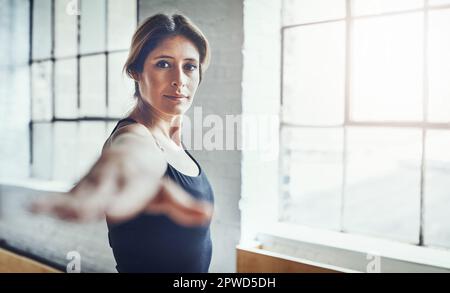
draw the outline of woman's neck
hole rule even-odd
[[[138,100],[138,103],[132,112],[130,113],[129,117],[134,119],[139,123],[144,125],[150,130],[152,134],[161,140],[161,137],[166,140],[170,140],[174,142],[177,146],[181,147],[181,131],[182,115],[169,115],[162,113],[154,108],[149,104]]]

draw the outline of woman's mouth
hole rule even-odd
[[[165,95],[163,96],[172,100],[179,100],[186,99],[187,97],[183,95]]]

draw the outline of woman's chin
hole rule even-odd
[[[165,113],[171,115],[182,115],[186,113],[189,108],[185,105],[179,105],[177,106],[169,107],[165,109],[164,110]]]

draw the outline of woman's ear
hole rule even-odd
[[[135,80],[137,82],[139,82],[140,78],[140,74],[137,72],[131,72],[130,74],[134,81]]]

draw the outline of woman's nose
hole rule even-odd
[[[178,71],[174,73],[174,75],[173,80],[171,84],[173,87],[182,88],[185,86],[186,86],[186,76],[184,76],[184,72],[179,70],[175,70]]]
[[[172,87],[173,86],[177,88],[181,88],[185,86],[185,83],[184,83],[180,81],[173,81],[172,83]]]

